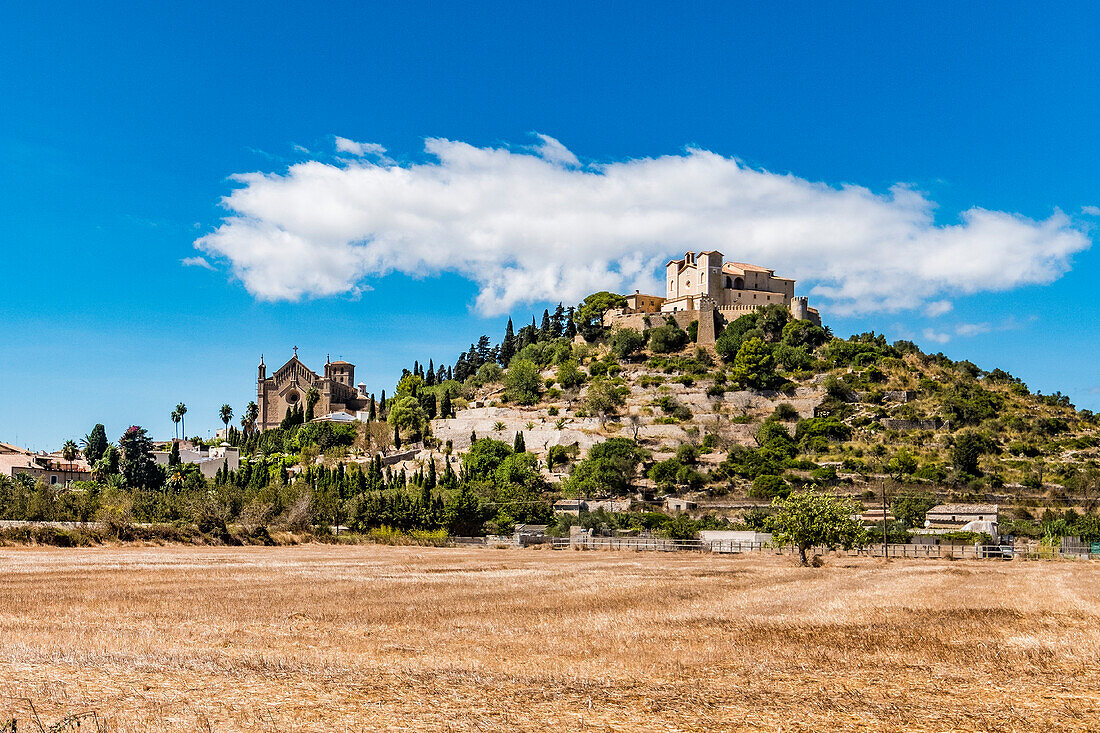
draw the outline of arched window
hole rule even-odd
[[[743,278],[737,277],[734,281],[733,288],[739,290],[743,290],[745,286]]]
[[[733,287],[733,282],[731,277],[727,276],[725,279],[725,288],[728,289],[732,289]]]

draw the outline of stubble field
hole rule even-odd
[[[1100,730],[1100,571],[1085,563],[879,561],[832,558],[824,568],[796,568],[789,557],[554,551],[312,546],[282,548],[125,547],[86,549],[0,548],[0,721],[15,716],[26,731],[31,700],[44,723],[94,709],[117,731],[593,730],[597,731],[806,730]]]

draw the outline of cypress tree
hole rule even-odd
[[[445,419],[453,416],[453,410],[449,392],[444,392],[441,402],[440,411],[440,417]]]
[[[369,405],[368,420],[372,422],[376,420],[376,404],[374,396],[372,392],[370,399]]]
[[[514,444],[513,448],[515,453],[526,453],[524,436],[522,431],[517,431],[517,432],[514,438]]]
[[[516,339],[512,319],[509,317],[504,338],[500,345],[499,362],[502,366],[507,367],[516,352]]]
[[[550,316],[548,310],[544,309],[543,317],[539,331],[539,340],[541,341],[548,340],[551,336],[551,327]]]
[[[401,440],[399,431],[398,426],[394,425],[394,441],[395,449],[399,449],[401,446]]]
[[[435,457],[430,458],[427,480],[425,485],[427,489],[434,489],[437,483],[437,475],[434,458]]]

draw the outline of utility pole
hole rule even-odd
[[[883,534],[883,542],[884,558],[888,560],[887,522],[887,509],[886,498],[885,481],[882,481],[882,488]]]

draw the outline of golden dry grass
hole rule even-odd
[[[804,730],[1100,730],[1100,572],[1087,564],[1059,563],[832,560],[822,569],[796,568],[788,557],[454,549],[311,546],[283,548],[128,547],[87,549],[0,548],[0,717],[26,714],[25,698],[32,698],[45,721],[95,708],[119,731],[595,730],[599,731]]]

